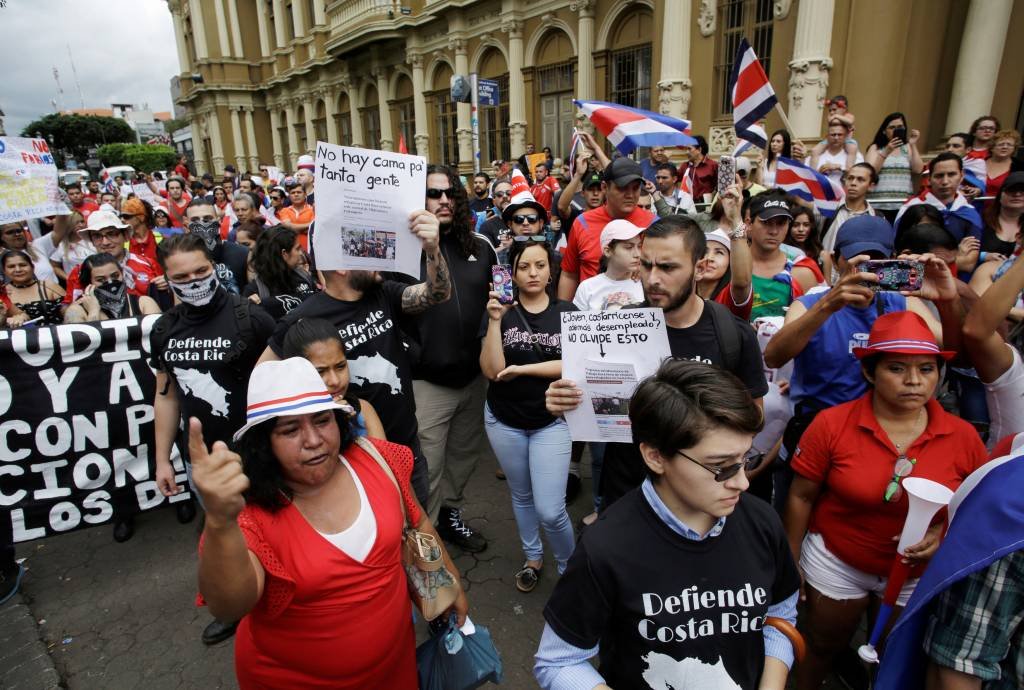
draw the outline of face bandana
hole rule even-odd
[[[124,282],[120,280],[111,280],[103,284],[93,288],[93,293],[97,300],[102,311],[106,313],[113,318],[119,318],[125,315],[127,300],[126,286]]]
[[[209,222],[197,221],[189,223],[189,231],[202,237],[209,251],[213,252],[221,241],[220,232],[220,221],[214,220]]]
[[[176,296],[184,303],[198,307],[204,306],[210,303],[220,285],[215,272],[206,277],[183,283],[168,282],[169,286]]]

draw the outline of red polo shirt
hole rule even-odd
[[[680,174],[689,178],[691,194],[695,202],[702,202],[704,194],[714,194],[717,189],[717,180],[718,166],[717,162],[706,156],[696,167],[691,163],[687,163]]]
[[[892,538],[900,534],[908,511],[908,499],[905,490],[897,501],[884,502],[884,493],[893,475],[898,452],[876,419],[872,407],[873,390],[861,397],[821,412],[806,430],[791,462],[796,473],[821,485],[821,491],[812,511],[809,530],[822,536],[828,549],[845,563],[864,572],[882,577],[888,576],[895,556],[897,543]],[[955,490],[969,474],[988,460],[986,450],[977,432],[970,424],[946,412],[933,398],[927,402],[928,423],[924,432],[906,451],[907,457],[917,461],[910,476],[927,478]]]
[[[567,245],[562,254],[561,270],[578,274],[579,283],[600,273],[600,263],[602,252],[600,237],[602,230],[613,218],[608,214],[606,204],[578,215],[574,222],[567,241]],[[657,219],[656,215],[638,206],[624,219],[641,228],[646,228]]]

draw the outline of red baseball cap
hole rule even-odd
[[[899,311],[882,315],[877,319],[872,327],[866,347],[854,347],[852,353],[858,359],[878,354],[933,355],[948,361],[956,356],[956,352],[940,350],[933,334],[921,316],[911,311]]]

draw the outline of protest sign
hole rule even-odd
[[[409,214],[425,206],[426,160],[419,156],[340,146],[317,142],[316,179],[317,203],[313,248],[317,269],[336,270],[349,269],[395,271],[418,277],[420,272],[421,242],[409,229]]]
[[[151,190],[146,183],[131,185],[131,190],[139,199],[144,200],[154,206],[160,205],[163,200],[159,195]]]
[[[160,315],[40,328],[25,328],[0,331],[0,520],[0,530],[9,531],[17,543],[78,529],[108,523],[161,505],[190,499],[187,490],[165,500],[154,482],[154,410],[155,376],[148,364],[150,330]],[[187,489],[184,464],[175,456],[176,481]]]
[[[525,171],[532,177],[538,165],[545,164],[548,158],[544,152],[539,153],[531,154],[526,156],[527,164],[529,166],[529,170]]]
[[[561,316],[562,376],[575,382],[584,393],[580,406],[565,414],[572,439],[576,441],[632,442],[631,426],[628,417],[628,405],[637,383],[655,373],[661,362],[671,354],[662,309],[629,309],[612,311],[584,311],[564,312]]]
[[[60,198],[56,165],[45,140],[16,137],[0,137],[0,224],[52,215],[66,215],[71,212]]]

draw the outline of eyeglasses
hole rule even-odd
[[[14,228],[3,231],[3,234],[8,236],[19,235],[24,234],[24,228]]]
[[[546,235],[524,235],[520,236],[514,236],[513,239],[516,242],[531,242],[546,243],[547,239]]]
[[[99,239],[114,240],[120,239],[123,235],[123,231],[119,229],[112,229],[114,230],[98,231],[90,231],[88,232],[90,239],[94,242]]]
[[[531,224],[536,222],[540,219],[539,215],[535,214],[530,214],[528,215],[514,215],[512,218],[513,223],[518,224],[531,223]]]
[[[137,217],[138,214],[135,214],[123,213],[119,215],[122,220],[128,220]]]
[[[977,126],[977,131],[985,130],[986,131],[995,131],[996,127],[995,126],[987,125]]]
[[[916,459],[908,459],[904,454],[897,457],[894,467],[893,475],[885,490],[884,497],[884,502],[898,501],[902,494],[901,479],[909,476],[912,472],[917,461]]]
[[[510,191],[494,191],[492,195],[493,198],[503,198],[510,195]],[[429,195],[429,189],[428,191],[428,197]]]
[[[757,468],[763,460],[764,455],[756,455],[741,462],[730,465],[726,467],[714,467],[706,465],[698,461],[679,450],[675,452],[680,455],[710,472],[715,476],[715,481],[721,483],[737,475],[741,469],[748,472]]]
[[[426,193],[426,197],[430,199],[437,200],[445,196],[451,199],[452,191],[452,187],[442,189],[434,188],[427,188]]]

